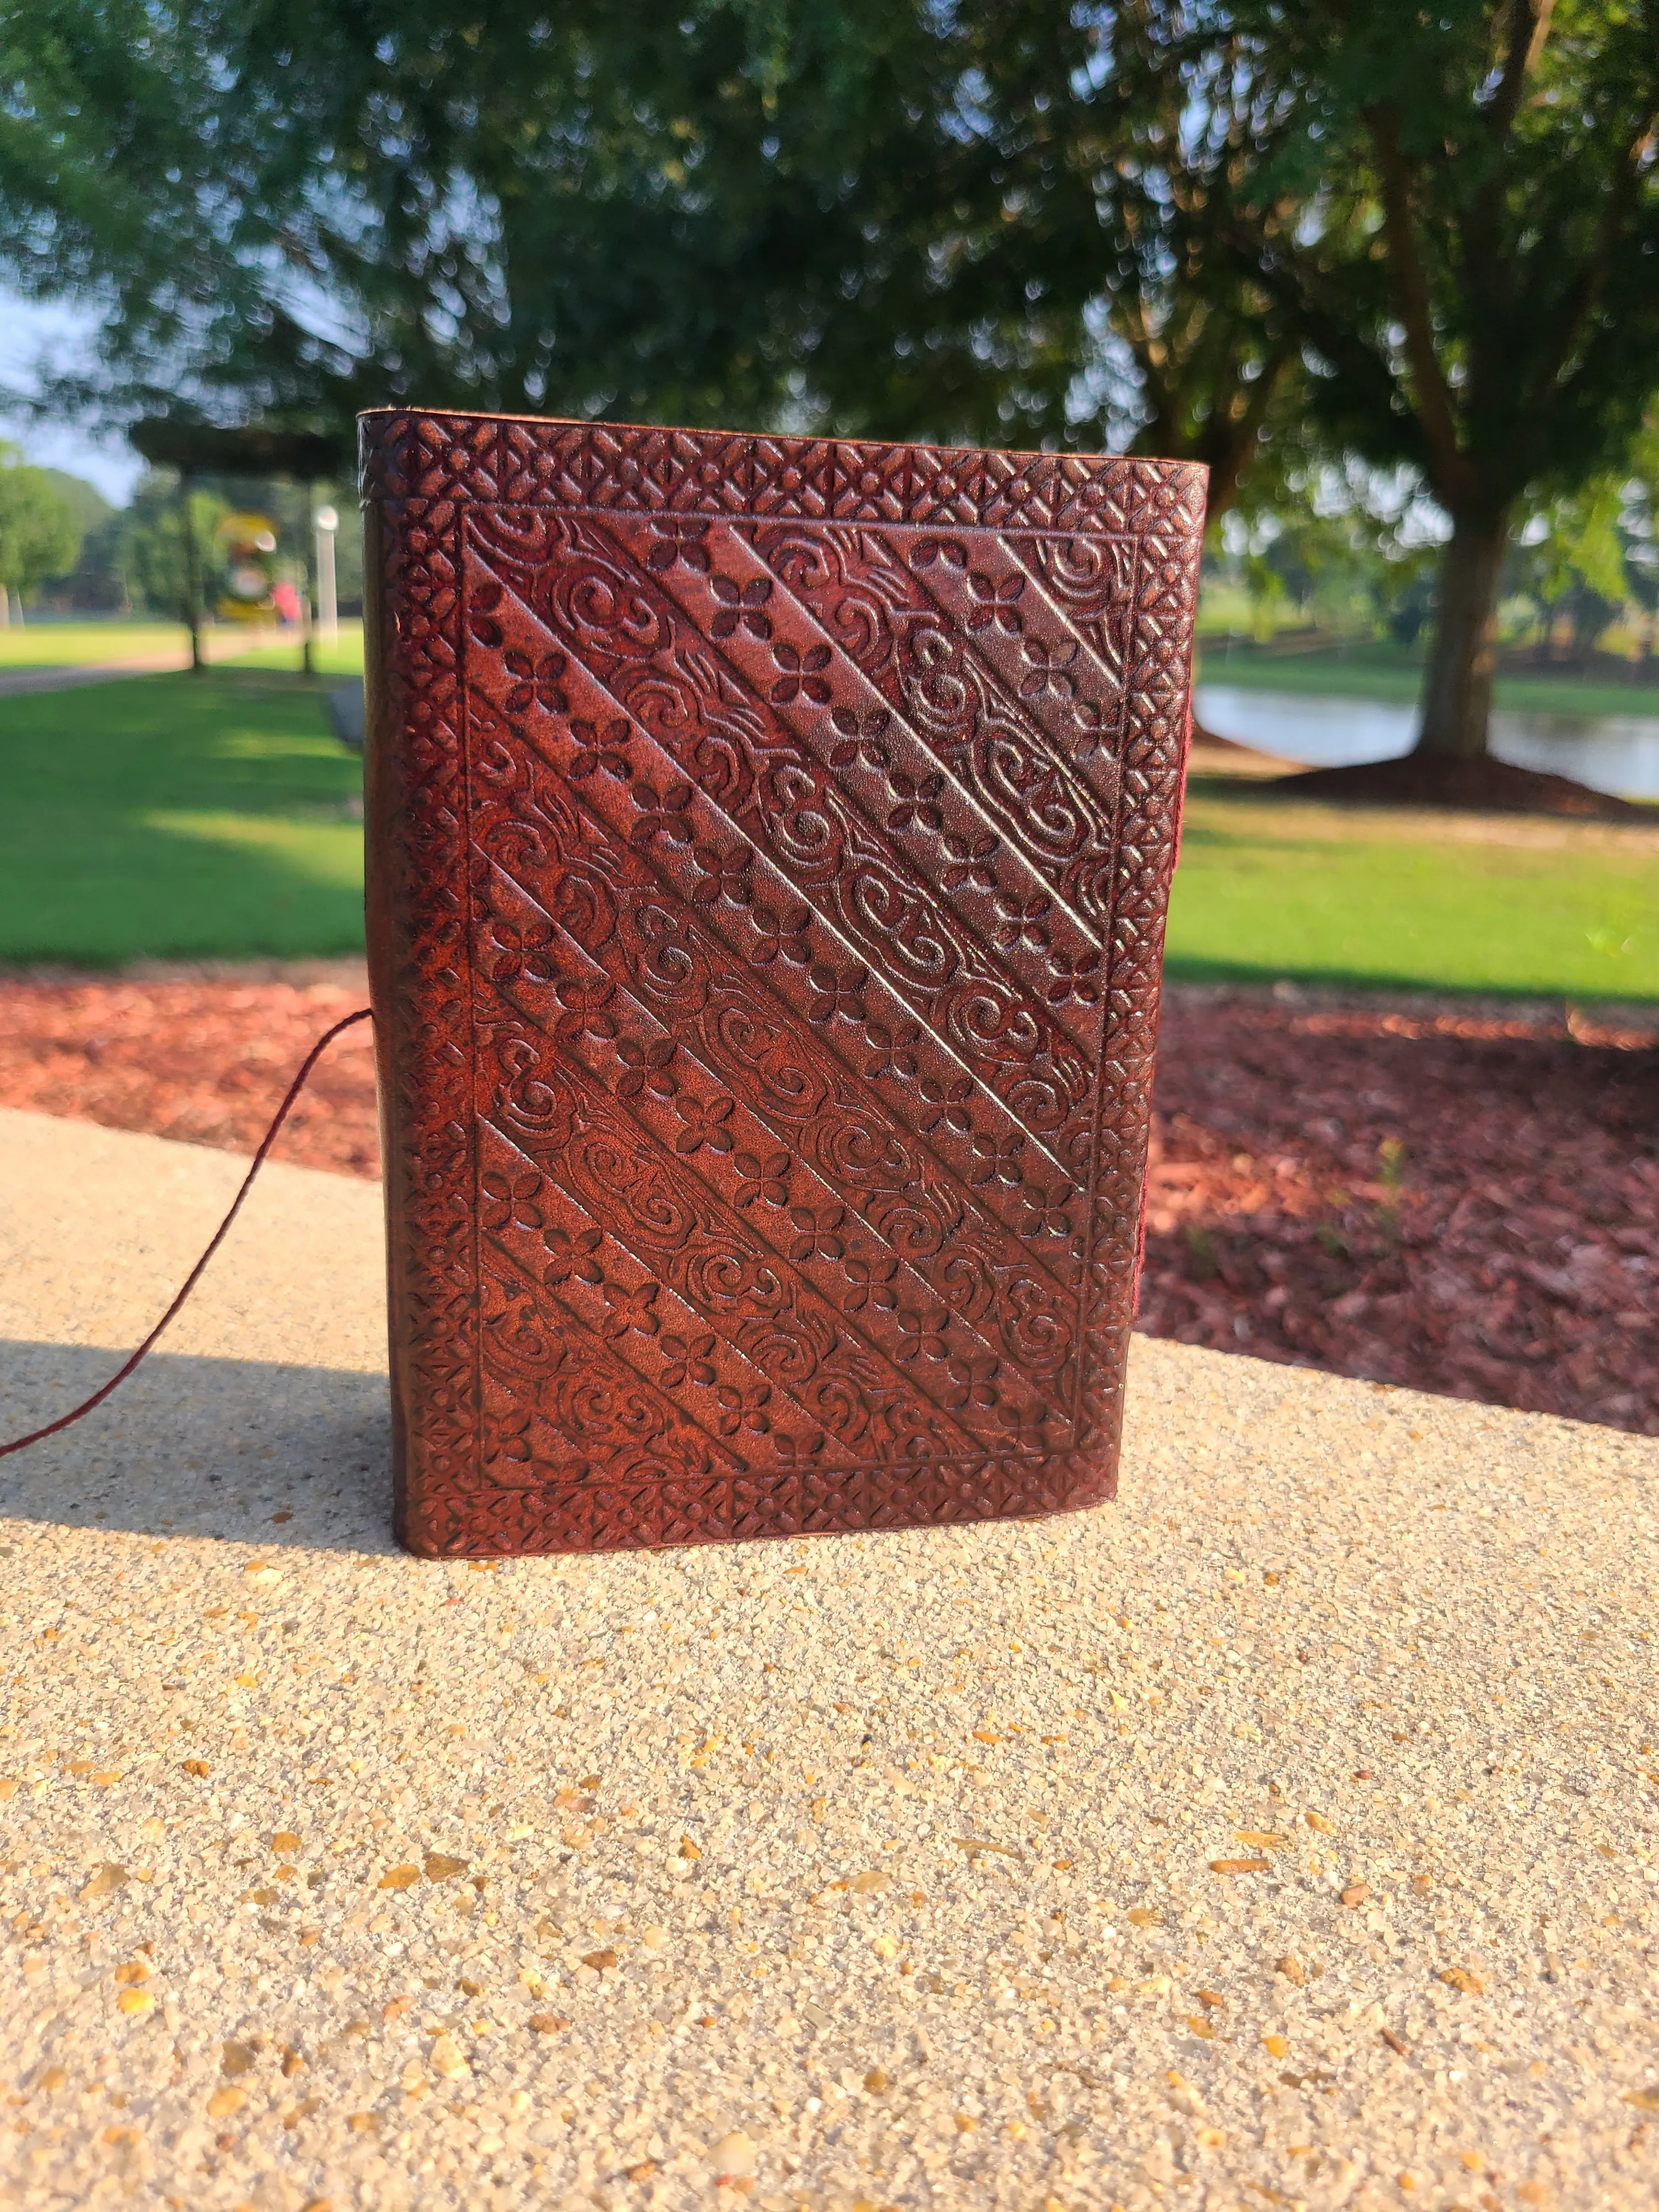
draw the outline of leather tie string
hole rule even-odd
[[[372,1008],[362,1008],[329,1028],[314,1043],[292,1081],[253,1158],[234,1199],[215,1234],[160,1320],[114,1375],[83,1402],[45,1426],[0,1445],[0,1459],[27,1448],[71,1425],[95,1408],[134,1372],[183,1307],[238,1214],[289,1114],[322,1054],[344,1030],[372,1018]]]

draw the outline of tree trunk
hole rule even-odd
[[[1443,556],[1435,627],[1425,678],[1420,730],[1414,750],[1418,755],[1451,759],[1479,758],[1486,754],[1495,668],[1497,616],[1501,573],[1507,544],[1507,514],[1455,517],[1454,532]]]
[[[187,470],[179,471],[179,492],[185,573],[185,621],[189,631],[191,672],[200,672],[204,666],[201,641],[201,593],[198,557],[191,508],[192,477]]]
[[[315,507],[315,483],[307,480],[302,487],[302,541],[304,548],[301,587],[301,623],[302,641],[301,672],[308,678],[316,674],[314,642],[316,629],[317,586],[316,533],[313,521]]]

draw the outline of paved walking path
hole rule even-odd
[[[1138,1343],[1121,1504],[1045,1524],[473,1568],[414,1562],[387,1539],[377,1189],[369,1184],[277,1166],[158,1358],[92,1420],[0,1472],[0,2194],[28,2209],[122,2203],[262,2212],[441,2206],[951,2208],[1629,2207],[1659,2198],[1659,2046],[1655,2013],[1654,1443],[1163,1344]],[[185,1268],[240,1171],[231,1157],[21,1113],[0,1122],[0,1435],[52,1415],[107,1372]]]
[[[188,642],[101,662],[22,666],[0,666],[0,699],[95,685],[138,673],[179,672],[191,666]],[[211,665],[274,645],[292,644],[298,653],[297,635],[274,630],[204,635],[203,644],[204,657]]]
[[[95,685],[137,673],[175,672],[189,666],[188,649],[179,652],[164,651],[106,662],[0,669],[0,700]]]

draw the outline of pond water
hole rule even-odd
[[[1195,690],[1196,714],[1210,732],[1290,760],[1311,765],[1346,765],[1397,757],[1411,750],[1418,724],[1416,706],[1332,695],[1312,696],[1203,682]],[[1492,750],[1497,757],[1516,766],[1564,775],[1591,787],[1632,798],[1659,799],[1659,714],[1580,716],[1498,708],[1492,718]]]

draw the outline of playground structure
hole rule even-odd
[[[297,596],[302,672],[314,674],[317,635],[337,633],[334,580],[334,538],[339,520],[334,507],[316,503],[315,487],[349,476],[352,459],[340,441],[323,434],[254,425],[228,428],[163,416],[144,419],[130,428],[129,440],[145,461],[176,470],[185,575],[182,616],[189,632],[192,672],[206,666],[200,637],[204,618],[201,557],[191,514],[190,496],[197,479],[204,476],[288,478],[304,488],[307,513],[304,559],[305,588]],[[277,536],[266,517],[245,513],[228,515],[219,529],[230,566],[230,590],[217,611],[225,619],[246,620],[282,611],[277,595],[288,588],[272,565]]]

